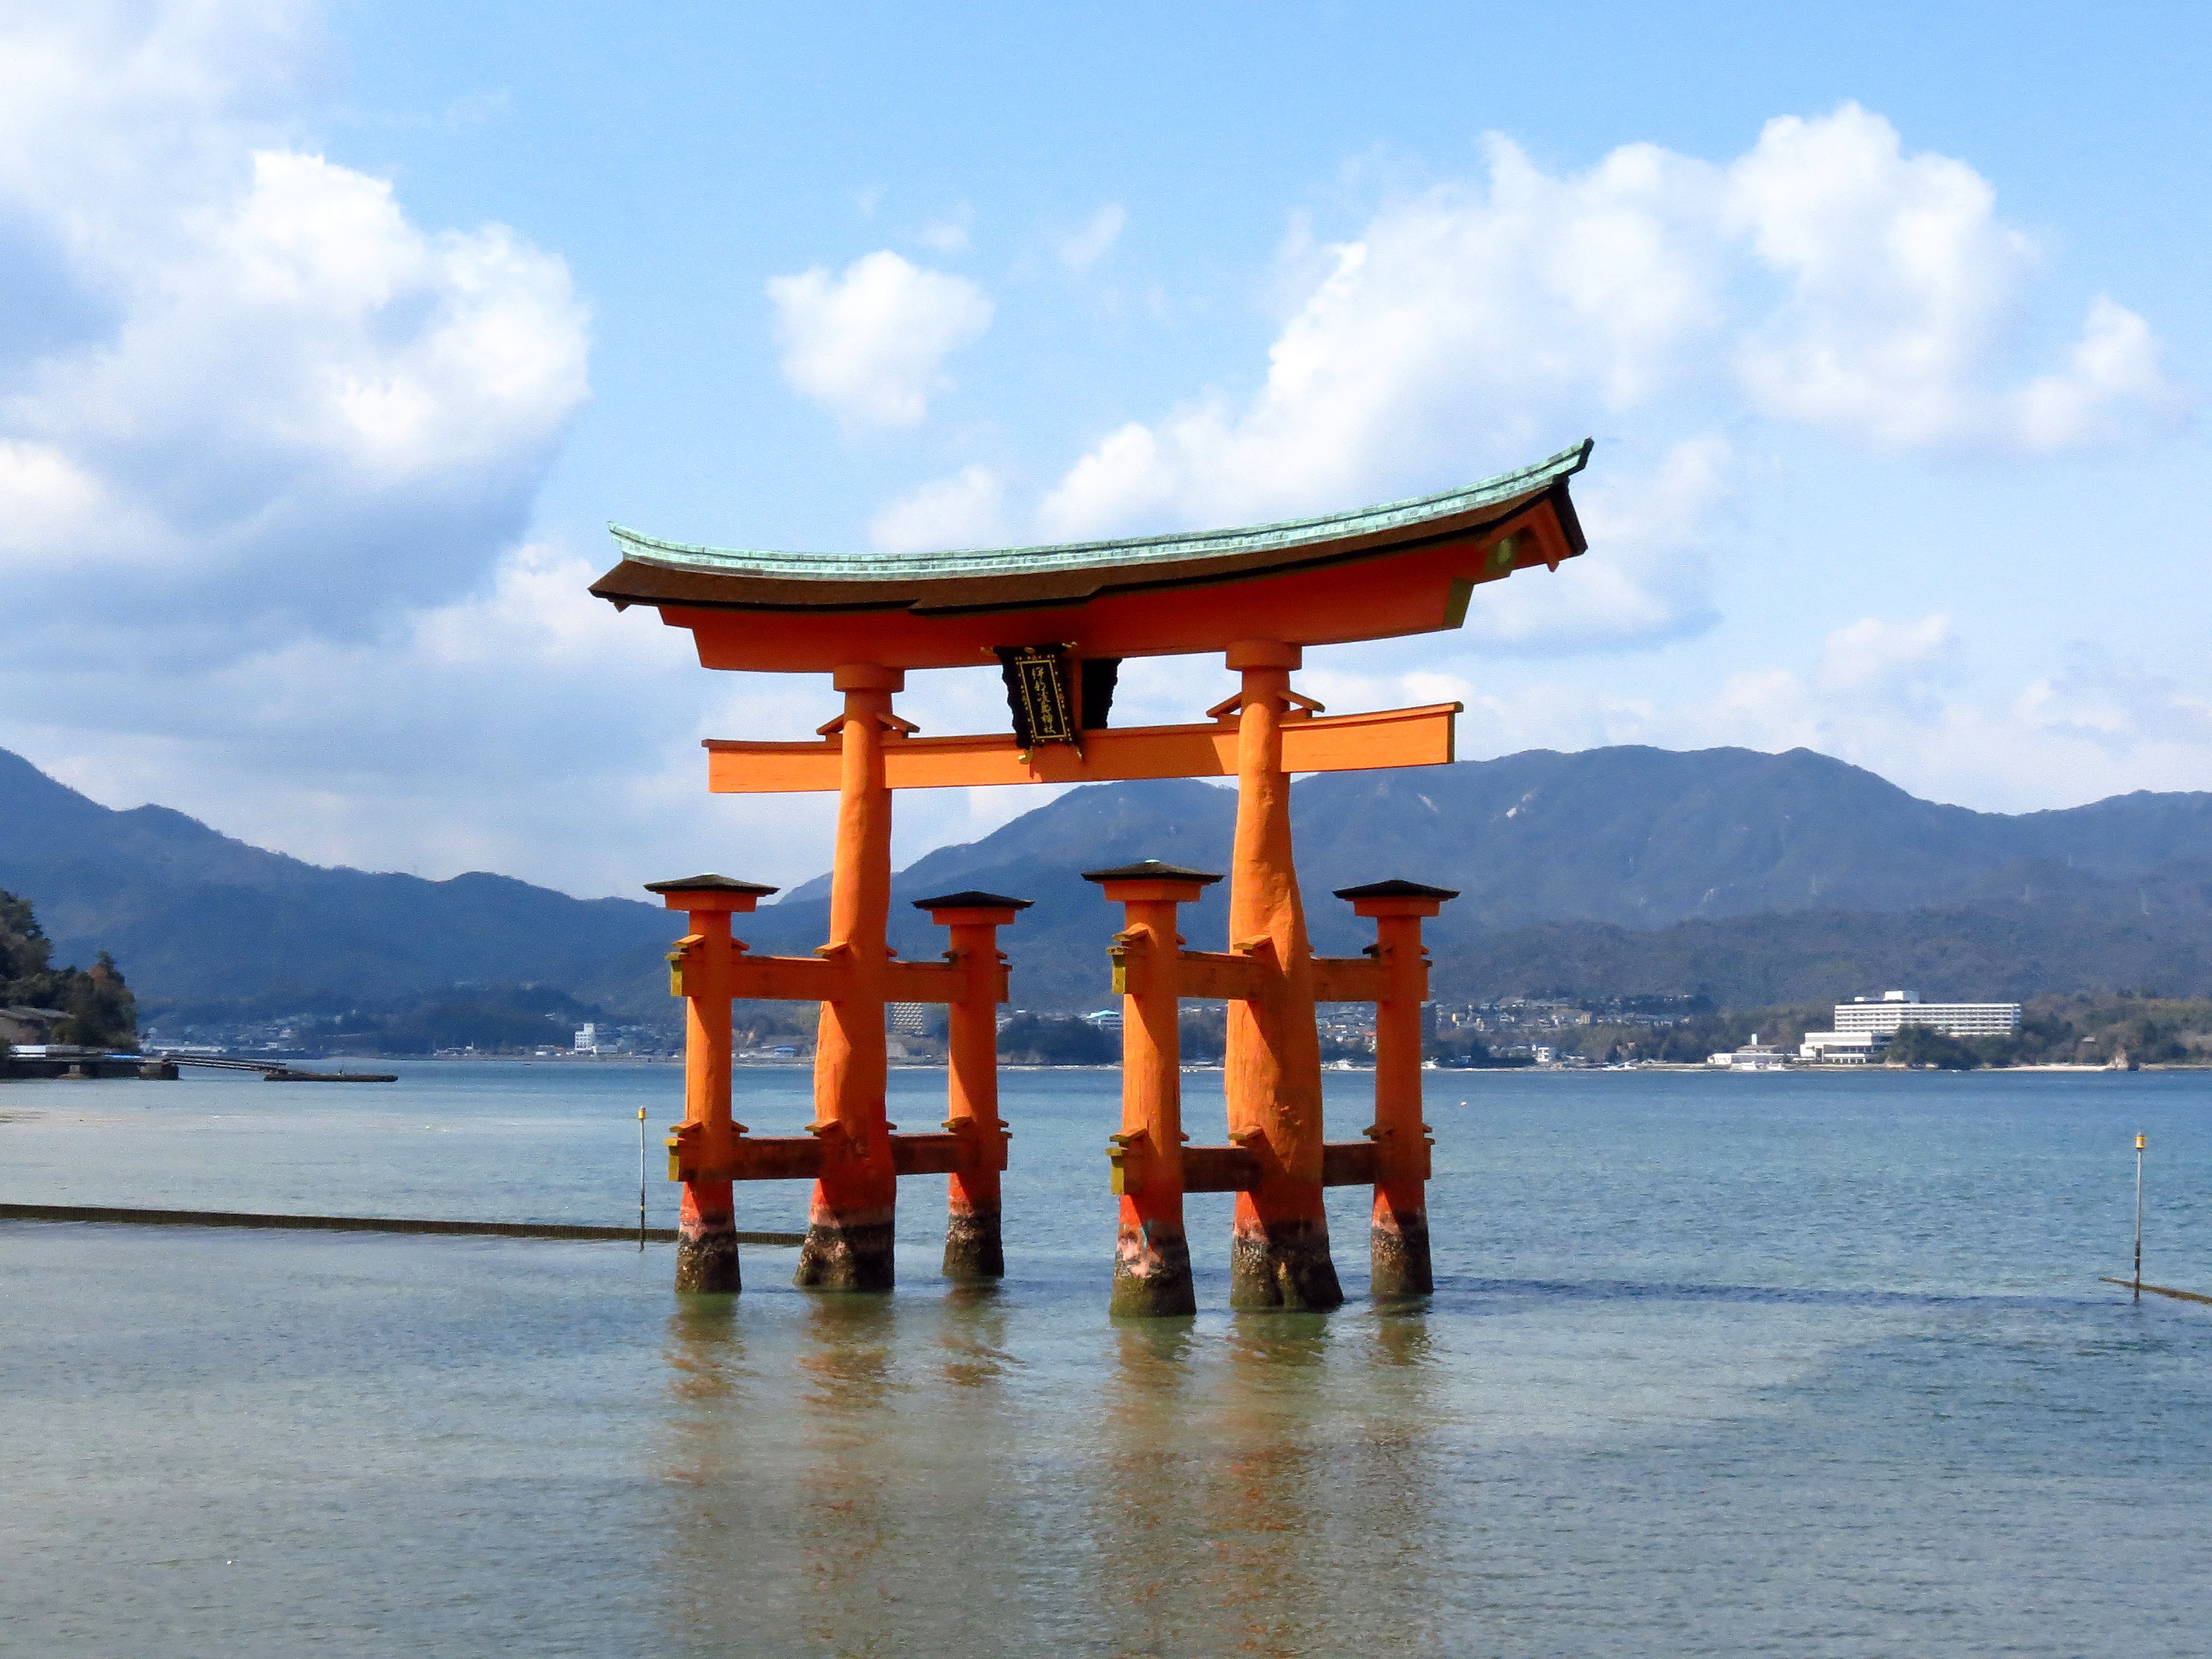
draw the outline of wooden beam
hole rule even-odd
[[[1335,958],[1317,957],[1311,959],[1316,1003],[1369,1003],[1379,1001],[1383,993],[1384,980],[1381,964],[1372,957]]]
[[[1183,951],[1176,957],[1176,992],[1181,998],[1212,1000],[1248,1000],[1261,994],[1264,978],[1273,964],[1250,955]]]
[[[1187,1146],[1181,1149],[1184,1192],[1233,1192],[1249,1190],[1259,1179],[1259,1160],[1255,1153],[1237,1146]]]
[[[887,736],[882,745],[886,784],[894,789],[1234,775],[1237,764],[1237,727],[1218,721],[1183,726],[1096,729],[1084,733],[1081,750],[1066,744],[1042,744],[1024,755],[1011,733],[927,738]],[[1454,760],[1454,718],[1463,706],[1455,702],[1403,709],[1285,720],[1281,730],[1285,770],[1296,774],[1443,764]],[[811,742],[708,740],[710,792],[730,793],[832,792],[841,785],[839,739]]]
[[[974,1137],[952,1133],[893,1134],[891,1139],[894,1169],[896,1175],[957,1174],[975,1167],[980,1160]]]
[[[743,1000],[814,1001],[831,1000],[848,994],[851,973],[844,964],[818,957],[755,957],[743,953],[733,953],[729,975],[728,996]]]
[[[684,1163],[680,1154],[672,1153],[672,1180],[739,1182],[818,1178],[823,1164],[823,1143],[817,1136],[757,1136],[746,1134],[736,1137],[726,1158],[693,1166]],[[894,1170],[899,1176],[960,1173],[979,1166],[989,1154],[973,1137],[948,1132],[890,1135]]]
[[[811,1135],[782,1137],[744,1135],[737,1136],[725,1158],[704,1159],[696,1166],[689,1164],[679,1151],[671,1147],[671,1179],[690,1181],[753,1181],[817,1178],[823,1163],[822,1141]]]
[[[949,1004],[958,1001],[967,992],[966,971],[961,965],[943,962],[908,962],[893,960],[884,965],[884,989],[888,1001]],[[1002,970],[997,1001],[1006,1000]]]
[[[1360,1186],[1374,1184],[1377,1173],[1377,1145],[1370,1139],[1349,1143],[1325,1143],[1322,1149],[1322,1184],[1326,1186]]]
[[[1260,1179],[1260,1158],[1255,1152],[1233,1146],[1185,1146],[1181,1152],[1185,1192],[1235,1192],[1252,1190]],[[1371,1186],[1376,1177],[1377,1146],[1371,1139],[1346,1143],[1324,1143],[1322,1149],[1322,1185],[1327,1186]]]

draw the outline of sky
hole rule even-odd
[[[311,3],[0,4],[0,744],[111,806],[159,802],[306,860],[440,877],[487,868],[592,896],[704,868],[793,884],[826,863],[830,801],[707,795],[702,738],[804,736],[837,705],[823,678],[709,673],[680,631],[589,599],[616,521],[673,540],[808,550],[960,548],[1267,521],[1457,487],[1595,438],[1577,493],[1589,553],[1480,590],[1461,632],[1313,653],[1299,684],[1338,711],[1460,698],[1462,757],[1621,743],[1820,749],[1936,800],[2021,812],[2141,789],[2212,789],[2212,493],[2202,407],[2212,375],[2212,8],[2186,5],[747,7]],[[902,794],[896,856],[982,835],[1044,797],[1005,789]],[[1189,720],[1230,689],[1218,662],[1133,663],[1116,720]],[[1004,726],[994,672],[915,674],[900,710],[933,732]]]

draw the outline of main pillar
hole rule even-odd
[[[948,1131],[962,1137],[969,1150],[969,1166],[949,1176],[947,1230],[941,1271],[955,1282],[982,1282],[1003,1277],[1005,1271],[1001,1226],[1001,1176],[1006,1163],[1006,1125],[998,1115],[997,1008],[1005,996],[1005,955],[997,949],[996,928],[1012,922],[1031,902],[973,890],[914,902],[951,933],[949,957],[963,976],[961,995],[948,1006]]]
[[[1122,1125],[1110,1155],[1120,1211],[1109,1311],[1115,1316],[1169,1316],[1194,1315],[1195,1304],[1184,1217],[1183,1132],[1181,1128],[1177,906],[1196,901],[1218,876],[1152,861],[1085,873],[1085,879],[1100,884],[1106,899],[1124,903],[1126,924],[1114,945],[1116,988],[1123,993]]]
[[[841,747],[841,791],[831,892],[829,942],[818,952],[848,969],[845,995],[821,1005],[814,1077],[815,1121],[809,1128],[822,1142],[823,1164],[811,1196],[808,1229],[793,1282],[803,1287],[887,1292],[895,1284],[893,1241],[896,1186],[886,1111],[885,975],[890,876],[890,795],[884,781],[882,746],[896,725],[890,700],[904,682],[902,671],[853,664],[836,670],[834,684],[845,694],[845,712],[835,725]]]
[[[1376,1178],[1370,1228],[1371,1295],[1378,1300],[1425,1296],[1433,1291],[1430,1237],[1425,1205],[1431,1145],[1423,1115],[1421,1008],[1428,994],[1428,962],[1421,938],[1421,920],[1437,915],[1443,902],[1457,896],[1456,891],[1402,880],[1392,880],[1338,890],[1336,896],[1352,902],[1356,915],[1376,921],[1376,952],[1383,982],[1376,1004],[1375,1124],[1366,1133],[1376,1143]]]
[[[1243,678],[1239,702],[1238,801],[1230,899],[1229,944],[1232,951],[1271,957],[1273,969],[1258,996],[1227,1004],[1224,1079],[1231,1140],[1256,1154],[1260,1171],[1254,1188],[1237,1194],[1231,1248],[1231,1307],[1333,1309],[1344,1300],[1330,1254],[1322,1193],[1322,1089],[1310,951],[1292,858],[1289,778],[1282,765],[1281,726],[1286,712],[1304,703],[1290,691],[1288,673],[1302,660],[1299,647],[1271,641],[1243,641],[1229,647],[1226,663]]]
[[[770,886],[710,874],[647,884],[669,909],[686,912],[690,931],[670,954],[672,992],[686,999],[685,1116],[679,1133],[691,1139],[705,1168],[729,1167],[738,1130],[732,1114],[731,962],[734,953],[730,915],[754,910],[760,897],[778,890]],[[675,1288],[680,1291],[735,1293],[741,1288],[731,1180],[684,1181],[679,1205]]]

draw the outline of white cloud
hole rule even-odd
[[[1933,707],[1940,691],[1958,679],[1961,649],[1950,617],[1933,612],[1910,623],[1892,623],[1871,616],[1832,631],[1826,638],[1816,673],[1817,684],[1823,690],[1852,697],[1881,699],[1922,708]]]
[[[931,481],[883,508],[869,523],[872,545],[882,551],[908,552],[993,545],[1005,535],[1004,483],[995,472],[981,465],[970,465],[951,477]]]
[[[917,266],[885,249],[864,256],[836,276],[823,267],[769,280],[767,291],[776,309],[784,374],[793,388],[827,408],[848,427],[901,427],[916,425],[927,416],[929,398],[951,384],[940,368],[950,353],[981,337],[992,322],[993,304],[978,286],[967,279]]]
[[[1531,571],[1478,587],[1468,611],[1463,642],[1516,649],[1589,648],[1683,636],[1700,631],[1716,620],[1706,551],[1715,516],[1730,495],[1736,457],[1726,438],[1706,433],[1676,443],[1648,471],[1632,473],[1615,469],[1578,482],[1576,507],[1594,552],[1561,568],[1570,579]]]
[[[2117,757],[2176,744],[2212,749],[2212,702],[2183,694],[2173,679],[2115,659],[2109,651],[2082,646],[2062,669],[2037,679],[2022,692],[2014,708],[2017,717],[2036,731],[2089,743]]]
[[[919,233],[919,240],[927,246],[940,253],[953,254],[963,252],[969,246],[974,215],[971,206],[963,204],[948,215],[928,224]]]
[[[587,319],[562,261],[498,224],[441,231],[413,223],[392,185],[302,143],[290,112],[315,92],[317,26],[308,6],[272,3],[17,9],[0,20],[0,570],[10,643],[0,664],[0,740],[116,799],[162,799],[306,853],[434,868],[480,841],[527,847],[543,788],[518,793],[508,837],[492,833],[496,811],[455,811],[451,792],[543,752],[550,711],[597,718],[598,677],[632,675],[511,614],[518,597],[547,604],[544,550],[519,548],[539,480],[586,393]]]
[[[1556,447],[1567,411],[1634,403],[1667,378],[1680,346],[1710,319],[1712,282],[1700,267],[1709,252],[1676,222],[1711,193],[1699,167],[1649,145],[1626,148],[1573,181],[1545,179],[1513,145],[1493,140],[1488,189],[1446,186],[1383,209],[1357,240],[1331,248],[1325,269],[1272,345],[1265,385],[1242,407],[1219,396],[1107,435],[1045,498],[1040,516],[1052,537],[1109,532],[1158,522],[1232,522],[1345,506],[1445,477],[1456,480]]]
[[[1695,447],[1694,425],[1758,416],[1834,430],[1874,448],[1978,447],[2027,453],[2110,441],[2177,414],[2183,398],[2160,371],[2158,343],[2142,318],[2100,297],[2060,369],[2028,374],[2018,317],[2036,259],[2028,238],[1998,220],[1990,183],[1961,161],[1906,152],[1889,123],[1850,103],[1826,117],[1771,121],[1746,155],[1723,165],[1632,143],[1578,173],[1548,174],[1506,139],[1491,139],[1487,178],[1386,203],[1352,238],[1319,251],[1294,235],[1290,261],[1310,276],[1273,345],[1263,384],[1246,398],[1218,392],[1103,435],[1044,496],[1038,514],[1051,538],[1250,520],[1351,505],[1468,478],[1546,453],[1585,431],[1634,419]],[[1591,641],[1673,629],[1692,598],[1653,606],[1622,591],[1590,596]],[[1677,550],[1693,549],[1702,529],[1656,500],[1613,505],[1631,546],[1637,520],[1664,523]],[[1652,475],[1653,488],[1711,501],[1718,492],[1680,489],[1693,447]],[[1594,562],[1571,578],[1582,588],[1605,583]],[[1501,618],[1520,615],[1522,597],[1499,600]]]
[[[1753,405],[1774,416],[1841,429],[1892,448],[1965,444],[2039,453],[2110,438],[2134,416],[2171,413],[2179,398],[2159,370],[2157,343],[2142,318],[2098,295],[2066,368],[2008,392],[2000,384],[2004,345],[2038,257],[2030,238],[1997,220],[1994,187],[1964,161],[1930,154],[1906,155],[1896,129],[1881,118],[1850,103],[1823,120],[1787,117],[1769,122],[1752,151],[1729,167],[1721,222],[1745,240],[1755,262],[1788,282],[1783,301],[1739,335],[1736,362]]]
[[[500,226],[430,234],[409,222],[389,184],[285,143],[254,110],[271,94],[307,27],[296,7],[221,9],[178,6],[15,21],[0,38],[0,222],[31,253],[11,273],[30,287],[28,345],[0,351],[0,578],[34,616],[97,591],[107,641],[124,659],[143,647],[120,631],[157,623],[163,653],[220,657],[274,626],[356,635],[397,610],[468,588],[522,527],[538,479],[586,394],[586,321],[562,264]],[[27,653],[100,651],[77,630],[43,638],[34,624],[16,642]]]
[[[1093,264],[1115,245],[1126,226],[1127,214],[1121,204],[1109,203],[1101,208],[1085,225],[1060,241],[1057,249],[1060,258],[1069,269],[1080,271]]]
[[[1923,797],[1990,811],[2018,811],[2075,805],[2136,789],[2212,790],[2212,702],[2092,647],[2077,647],[2063,665],[2021,682],[2002,672],[1964,685],[1969,644],[1947,616],[1862,618],[1829,632],[1809,674],[1787,666],[1746,665],[1670,697],[1619,690],[1616,678],[1516,676],[1508,688],[1481,659],[1416,668],[1381,647],[1334,654],[1307,669],[1301,684],[1334,706],[1350,708],[1462,701],[1457,752],[1474,759],[1537,748],[1577,750],[1601,745],[1642,744],[1680,750],[1731,744],[1773,753],[1802,746],[1860,765]]]

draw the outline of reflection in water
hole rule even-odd
[[[1008,1310],[999,1285],[960,1285],[947,1289],[943,1306],[945,1316],[938,1335],[939,1352],[945,1355],[941,1369],[945,1381],[963,1387],[988,1389],[1020,1369],[1021,1364],[1007,1348]]]
[[[659,1468],[671,1512],[660,1533],[666,1556],[663,1608],[672,1632],[710,1632],[726,1639],[733,1634],[721,1622],[726,1607],[715,1591],[729,1543],[725,1510],[732,1483],[741,1483],[746,1473],[721,1425],[748,1416],[753,1389],[744,1365],[745,1345],[734,1296],[678,1297],[667,1321],[663,1351],[667,1368],[668,1413]]]
[[[665,1461],[673,1651],[865,1654],[1030,1645],[1028,1631],[1053,1619],[1054,1528],[1030,1495],[1033,1472],[1023,1460],[1036,1433],[1009,1393],[1028,1368],[1007,1346],[1011,1308],[1001,1296],[962,1288],[937,1297],[817,1295],[744,1297],[734,1317],[687,1307],[671,1318],[667,1346],[670,1453]]]
[[[892,1633],[880,1570],[882,1556],[896,1539],[898,1497],[887,1458],[878,1454],[888,1433],[896,1432],[897,1383],[892,1358],[901,1335],[896,1304],[890,1297],[824,1295],[805,1298],[806,1342],[797,1357],[801,1387],[798,1405],[804,1452],[796,1475],[798,1565],[806,1590],[802,1626],[816,1642],[833,1652],[879,1651]]]
[[[1109,1384],[1092,1523],[1097,1548],[1085,1598],[1108,1627],[1111,1652],[1181,1654],[1420,1650],[1439,1597],[1421,1539],[1431,1523],[1443,1466],[1434,1432],[1436,1376],[1419,1316],[1273,1312],[1232,1317],[1224,1340],[1181,1321],[1134,1324],[1115,1330],[1119,1365]]]

